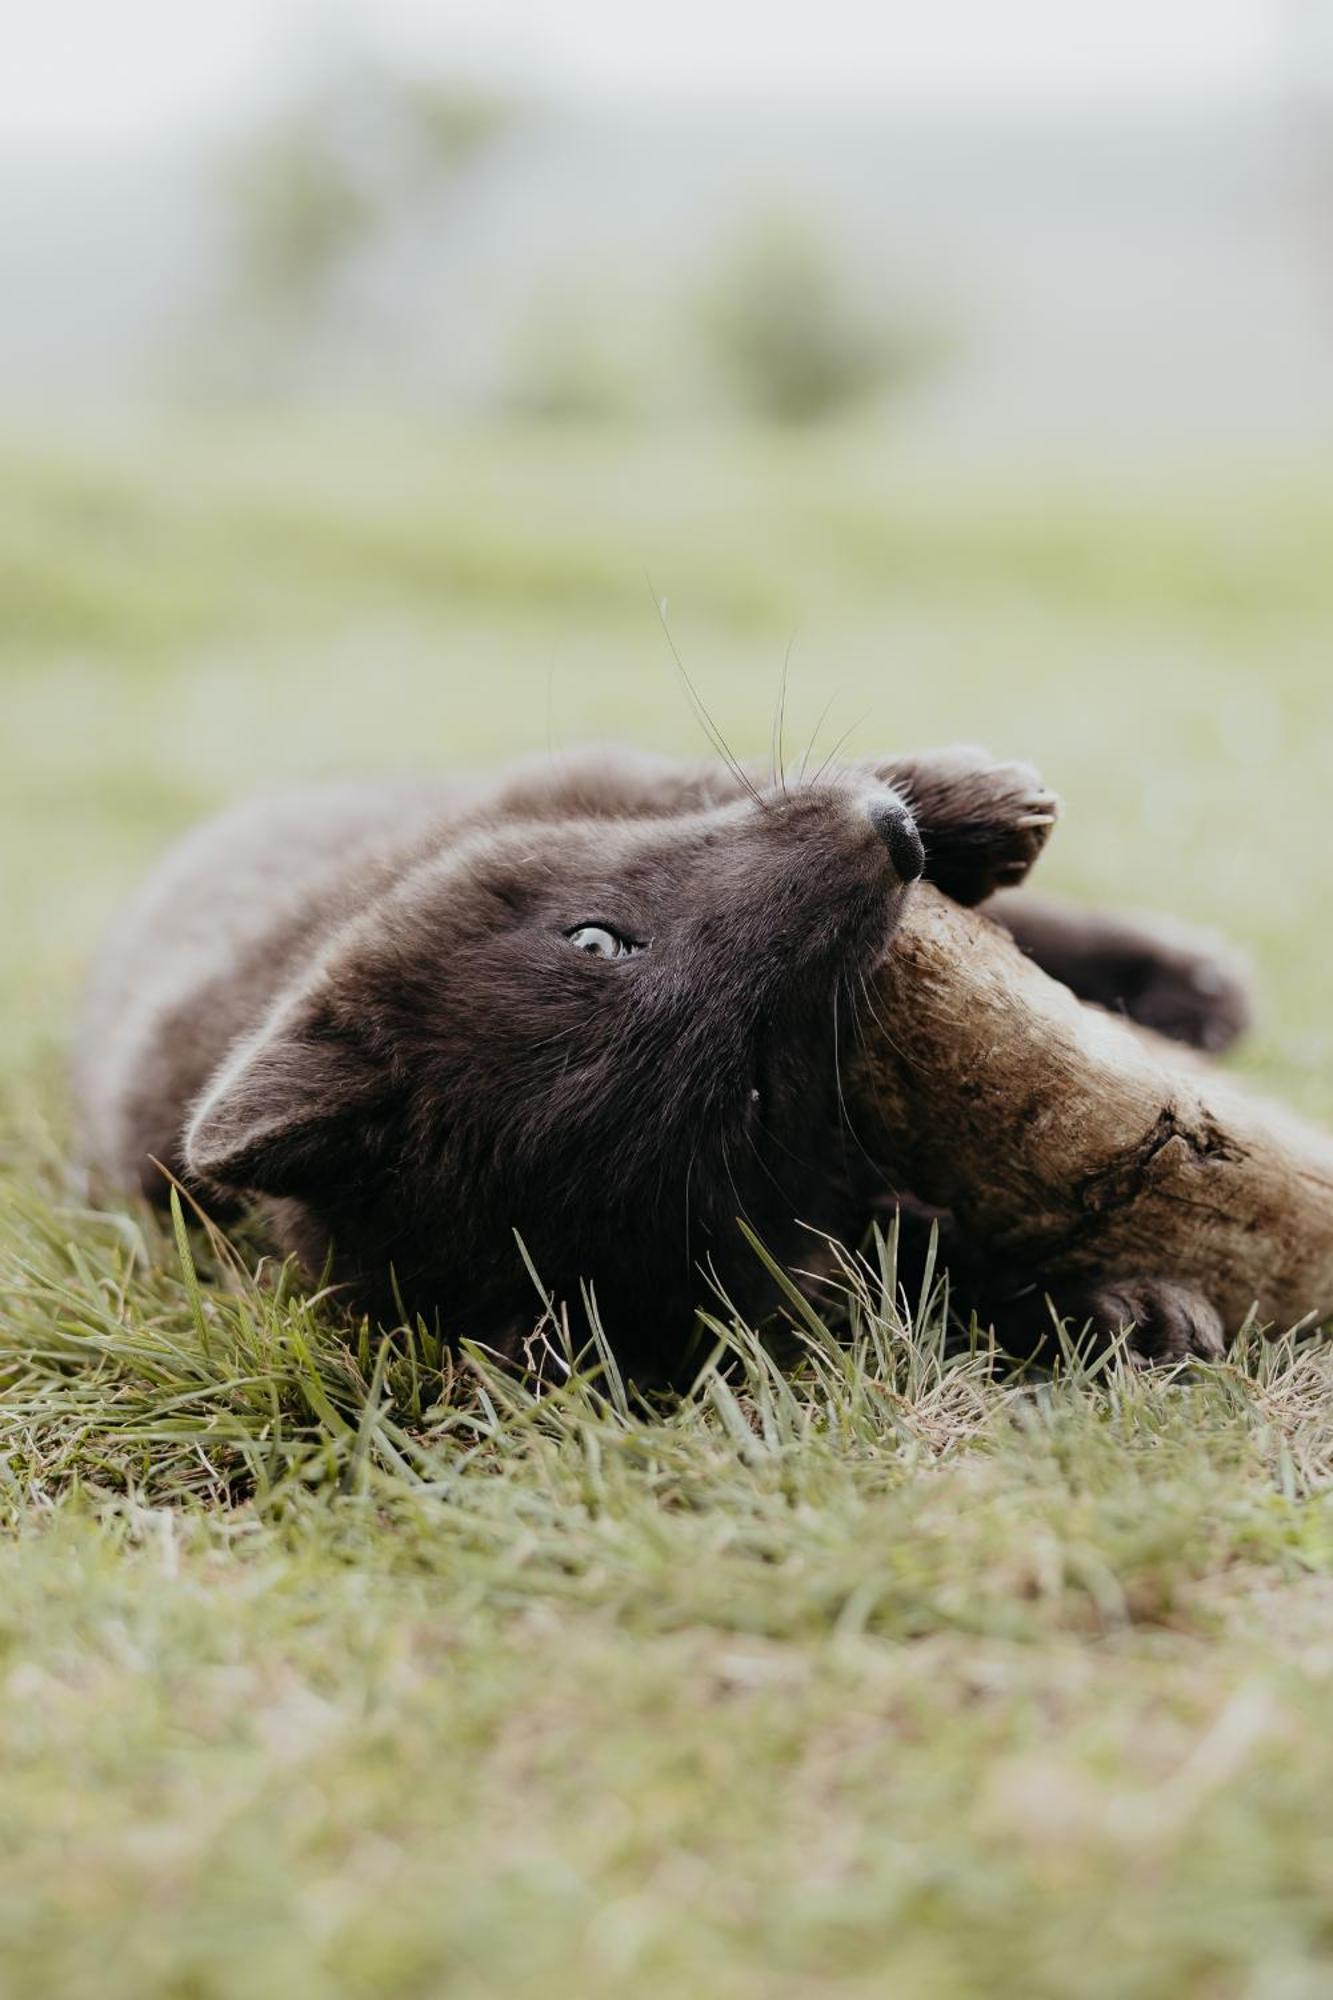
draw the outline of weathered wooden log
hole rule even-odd
[[[902,1161],[918,1198],[952,1211],[966,1235],[990,1255],[1041,1274],[1048,1286],[1109,1270],[1162,1276],[1198,1286],[1234,1333],[1252,1310],[1273,1331],[1333,1314],[1333,1138],[1178,1047],[1082,1003],[1033,964],[998,926],[922,884],[877,975],[876,1010],[882,1021],[848,1081],[868,1117],[882,1122],[889,1152]]]

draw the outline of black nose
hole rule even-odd
[[[924,870],[925,858],[923,843],[910,811],[892,790],[885,789],[870,796],[866,803],[866,810],[871,823],[886,847],[895,870],[904,882],[914,882],[920,878]]]

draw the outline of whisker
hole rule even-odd
[[[720,1120],[719,1135],[723,1162],[731,1190],[736,1201],[739,1217],[753,1228],[753,1222],[746,1207],[744,1200],[736,1181],[734,1171],[731,1165],[726,1139],[725,1120]]]
[[[696,718],[711,744],[754,803],[762,810],[767,810],[761,794],[729,746],[711,715],[687,669],[670,629],[664,602],[655,591],[650,577],[644,576],[664,635]]]
[[[848,1006],[851,1012],[854,1038],[859,1041],[861,1032],[854,995],[849,982],[840,973],[835,983],[833,999],[833,1037],[834,1071],[840,1122],[848,1139],[876,1175],[887,1180],[882,1164],[874,1159],[866,1147],[851,1118],[843,1086],[840,1045],[838,1004],[840,995],[845,993]]]
[[[820,712],[801,760],[797,781],[799,786],[805,782],[807,767],[820,731],[825,723],[837,697],[836,689],[828,698]]]
[[[866,1008],[882,1038],[905,1063],[911,1061],[906,1052],[893,1036],[872,997],[864,969],[858,971],[858,978]]]
[[[811,781],[812,785],[818,783],[835,759],[839,751],[853,733],[868,717],[870,710],[867,709],[853,720],[837,739]]]
[[[795,638],[793,633],[785,649],[779,685],[779,691],[772,735],[770,760],[772,773],[772,782],[776,785],[780,784],[785,799],[787,792],[785,762],[785,721],[791,656]]]
[[[692,1182],[702,1143],[701,1137],[692,1149],[685,1179],[684,1196],[684,1254],[688,1264],[691,1237],[690,1232],[692,1192]]]

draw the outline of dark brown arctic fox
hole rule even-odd
[[[867,1154],[841,1100],[840,1067],[865,1007],[864,978],[890,938],[912,883],[924,873],[957,900],[974,905],[1025,877],[1054,819],[1055,803],[1028,767],[952,751],[860,765],[799,785],[594,752],[477,783],[405,783],[313,790],[246,805],[194,833],[166,860],[113,931],[90,985],[77,1046],[76,1083],[87,1159],[101,1185],[133,1186],[163,1200],[173,1175],[217,1208],[258,1199],[278,1245],[333,1275],[356,1305],[390,1321],[404,1310],[514,1354],[532,1329],[538,1302],[518,1237],[547,1291],[578,1309],[588,1287],[626,1364],[643,1379],[669,1377],[682,1361],[697,1311],[720,1288],[742,1312],[768,1306],[763,1267],[737,1225],[741,1216],[780,1260],[805,1265],[821,1232],[854,1242],[887,1198],[912,1194]],[[1208,960],[1119,927],[1002,897],[996,914],[1075,990],[1189,1039],[1220,1046],[1241,1022],[1239,994]]]

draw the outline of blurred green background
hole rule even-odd
[[[179,827],[238,791],[326,773],[493,760],[608,736],[696,755],[704,750],[658,617],[736,751],[766,756],[785,661],[788,749],[893,749],[962,737],[1038,761],[1069,807],[1043,874],[1086,899],[1175,910],[1225,929],[1255,954],[1266,1008],[1251,1062],[1312,1107],[1332,1107],[1326,814],[1333,621],[1333,325],[1328,314],[1332,62],[1309,10],[1246,6],[1220,15],[1174,0],[1173,41],[1135,7],[1075,48],[1033,1],[1001,28],[957,0],[931,32],[897,18],[886,63],[862,13],[708,46],[697,8],[659,45],[587,0],[561,48],[525,41],[513,8],[474,47],[451,10],[262,19],[252,8],[187,25],[142,0],[110,30],[83,16],[88,60],[72,70],[58,49],[62,10],[24,28],[31,69],[0,88],[0,250],[12,281],[0,331],[0,849],[9,947],[0,964],[0,1025],[12,1089],[48,1089],[81,963],[136,875]]]
[[[586,427],[477,427],[424,435],[401,422],[172,418],[133,435],[6,445],[0,465],[0,615],[5,704],[0,803],[8,944],[0,975],[7,1072],[49,1068],[85,953],[137,875],[174,831],[236,792],[339,771],[472,764],[606,736],[706,755],[653,600],[719,725],[739,752],[766,757],[785,660],[790,754],[970,739],[1037,761],[1065,797],[1068,815],[1041,870],[1047,881],[1086,899],[1178,911],[1222,928],[1254,953],[1265,1005],[1253,1061],[1311,1108],[1333,1108],[1328,808],[1333,486],[1306,473],[1110,492],[1080,482],[909,477],[856,423],[794,436],[739,427],[642,434]]]

